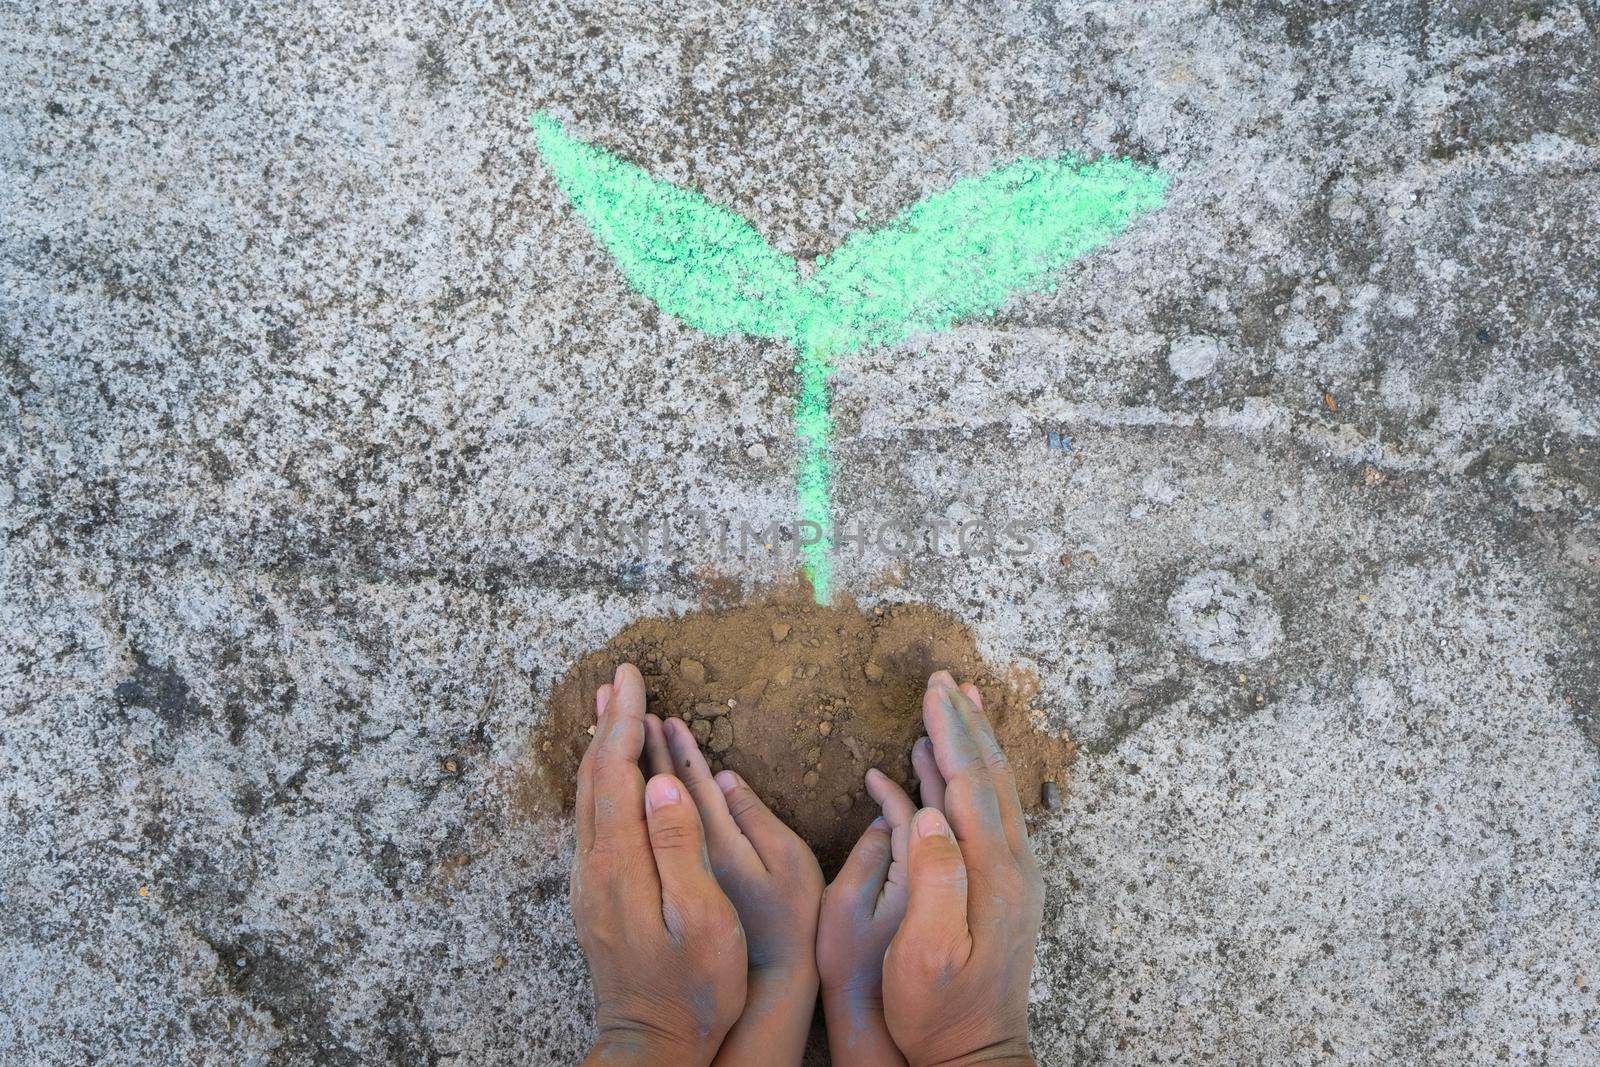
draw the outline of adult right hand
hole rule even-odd
[[[585,1065],[708,1065],[743,1008],[746,991],[746,941],[735,909],[712,875],[702,825],[694,803],[680,779],[657,773],[646,783],[638,762],[647,737],[643,678],[632,664],[617,669],[613,683],[597,690],[597,729],[580,766],[576,798],[577,846],[570,895],[579,941],[588,959],[594,984],[597,1036]]]
[[[971,684],[959,688],[947,671],[931,675],[922,708],[942,791],[943,812],[932,806],[917,811],[910,827],[907,912],[883,959],[884,1012],[892,1038],[912,1067],[984,1063],[1032,1064],[1027,1038],[1027,991],[1043,909],[1043,882],[1029,843],[1014,777],[983,710],[980,694]]]

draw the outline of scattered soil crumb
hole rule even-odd
[[[645,678],[650,711],[686,720],[715,770],[726,768],[741,773],[776,812],[810,844],[831,874],[878,811],[863,787],[864,775],[872,765],[914,789],[909,751],[922,732],[921,699],[928,675],[939,668],[977,685],[1016,774],[1022,800],[1029,810],[1043,806],[1043,783],[1053,783],[1051,800],[1058,805],[1076,749],[1070,739],[1035,729],[1037,680],[1021,670],[997,671],[982,661],[970,629],[930,605],[901,604],[867,613],[845,598],[830,607],[817,607],[802,590],[770,592],[742,606],[696,610],[678,618],[647,618],[631,624],[603,647],[581,658],[553,688],[545,723],[531,748],[536,757],[532,777],[518,793],[521,806],[546,810],[553,800],[570,812],[574,800],[576,768],[592,735],[594,692],[625,661],[638,664]]]

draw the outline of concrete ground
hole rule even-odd
[[[1167,207],[1064,275],[1056,292],[1016,299],[991,320],[851,360],[836,377],[838,514],[859,522],[1018,521],[1036,543],[1021,557],[845,554],[836,579],[866,605],[914,598],[967,619],[994,660],[1038,671],[1044,711],[1083,746],[1065,809],[1036,827],[1051,893],[1031,999],[1036,1050],[1047,1064],[1590,1064],[1600,1061],[1600,654],[1600,11],[1593,2],[835,4],[255,3],[4,3],[0,16],[0,1063],[536,1063],[572,1061],[587,1040],[592,1008],[564,894],[571,830],[518,818],[507,799],[553,679],[628,621],[790,573],[788,554],[737,559],[695,526],[696,509],[759,525],[792,509],[791,354],[782,344],[697,335],[631,292],[539,164],[526,118],[546,108],[578,135],[738,211],[804,263],[928,193],[1021,155],[1128,155],[1174,173]],[[586,528],[647,521],[663,532],[644,552],[578,536]]]

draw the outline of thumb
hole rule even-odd
[[[923,808],[917,812],[910,826],[908,900],[904,919],[891,947],[895,955],[941,970],[964,965],[970,953],[972,942],[967,920],[967,869],[960,849],[944,815],[935,808]]]
[[[703,827],[696,806],[687,799],[687,790],[679,779],[669,774],[658,774],[650,779],[645,789],[645,805],[649,839],[660,881],[663,905],[688,900],[710,891],[720,894],[709,864]],[[674,909],[668,906],[662,910],[669,915]]]
[[[827,887],[824,903],[838,902],[851,918],[863,922],[873,917],[890,867],[892,858],[889,829],[886,820],[879,816],[866,830],[853,848],[833,882]]]

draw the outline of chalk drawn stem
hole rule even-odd
[[[833,426],[829,400],[830,363],[824,348],[801,344],[796,365],[801,385],[794,416],[800,468],[797,473],[798,520],[817,523],[823,534],[815,543],[801,546],[805,572],[818,605],[827,605],[831,594],[832,545],[831,506],[832,465],[831,456]]]
[[[1056,288],[1050,279],[1066,265],[1123,232],[1137,215],[1162,207],[1169,178],[1159,170],[1124,159],[1091,161],[1069,154],[1053,159],[1021,159],[923,198],[877,229],[853,234],[803,281],[795,261],[770,246],[748,221],[691,190],[680,188],[566,133],[556,118],[540,113],[531,120],[546,167],[636,290],[682,322],[714,336],[735,335],[786,339],[795,346],[800,387],[795,407],[798,522],[815,523],[823,535],[813,542],[798,537],[804,568],[819,603],[827,603],[832,587],[832,420],[829,403],[829,378],[835,359],[952,327],[960,321],[993,314],[1020,292]]]

